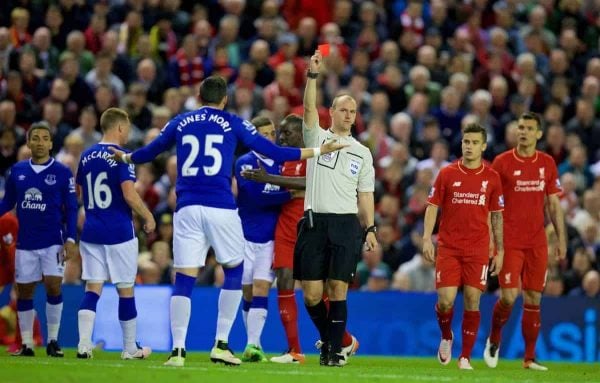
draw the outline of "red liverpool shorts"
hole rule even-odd
[[[465,285],[473,287],[484,291],[487,286],[487,282],[489,258],[489,253],[487,248],[480,251],[473,251],[465,252],[461,250],[439,247],[436,262],[436,289],[444,287],[459,287]]]
[[[499,283],[502,288],[517,288],[522,287],[523,290],[530,290],[540,292],[544,290],[547,274],[548,252],[547,246],[524,249],[505,249],[504,261],[502,269],[499,275]]]

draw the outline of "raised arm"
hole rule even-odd
[[[303,119],[304,125],[303,130],[308,130],[315,129],[318,123],[318,115],[316,102],[317,90],[317,78],[321,68],[322,58],[321,53],[317,50],[311,58],[310,60],[309,71],[307,75],[306,85],[305,89],[303,102],[304,112]],[[308,145],[305,139],[305,143]]]
[[[557,194],[553,194],[548,197],[548,205],[550,218],[553,224],[558,240],[558,245],[556,248],[556,253],[555,255],[557,260],[561,260],[566,257],[567,241],[566,231],[565,227],[564,218],[564,213],[560,204],[560,200]]]

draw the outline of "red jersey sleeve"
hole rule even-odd
[[[491,181],[492,181],[492,188],[490,192],[490,200],[489,211],[493,212],[498,211],[502,211],[504,208],[504,199],[502,186],[500,176],[494,171],[494,176]]]
[[[548,183],[546,187],[546,195],[550,195],[562,193],[562,187],[560,183],[560,180],[558,176],[558,171],[555,163],[552,159],[551,161],[547,161],[548,177]]]
[[[436,206],[440,207],[443,201],[445,191],[445,187],[443,183],[444,174],[445,174],[444,170],[442,169],[437,176],[433,186],[430,190],[428,198],[428,203]]]

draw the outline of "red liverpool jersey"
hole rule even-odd
[[[282,218],[288,222],[293,222],[297,223],[303,214],[304,208],[304,198],[294,198],[283,205],[281,210],[280,219]],[[282,168],[281,175],[289,177],[306,177],[306,168],[307,164],[306,160],[301,160],[299,161],[291,161],[285,162]],[[295,226],[293,228],[295,231]]]
[[[562,192],[556,165],[552,157],[537,150],[532,157],[525,158],[518,155],[516,149],[512,149],[501,154],[496,157],[492,166],[499,174],[501,179],[506,206],[503,214],[504,218],[504,239],[505,247],[519,249],[543,246],[547,244],[544,226],[544,197]]]
[[[469,253],[486,251],[489,247],[489,236],[488,217],[490,211],[502,211],[504,205],[499,174],[490,167],[484,164],[476,169],[467,169],[459,161],[441,169],[429,196],[428,203],[440,207],[441,213],[438,240],[439,245],[464,251]]]

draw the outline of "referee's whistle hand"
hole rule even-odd
[[[378,246],[377,238],[376,237],[375,233],[371,232],[368,232],[365,239],[366,249],[368,251],[374,251]]]
[[[321,145],[320,149],[321,155],[333,152],[345,148],[349,146],[349,144],[343,144],[339,143],[336,141],[332,140]]]

